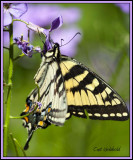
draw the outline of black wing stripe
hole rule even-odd
[[[77,76],[78,75],[82,74],[84,71],[83,69],[79,68],[79,65],[76,65],[74,66],[70,69],[68,73],[66,73],[66,75],[64,77],[65,80],[70,80],[68,79],[73,78]],[[72,73],[74,74],[69,74]],[[67,67],[67,66],[66,65],[66,67]],[[76,71],[76,72],[75,73],[75,71]]]
[[[46,89],[41,95],[40,98],[41,101],[42,99],[44,96],[45,95],[46,97],[49,93],[49,90],[51,86],[51,85],[54,81],[55,80],[51,80]],[[40,90],[42,89],[41,87]]]
[[[113,106],[106,106],[102,105],[98,106],[96,105],[90,106],[84,105],[86,106],[81,106],[69,105],[68,110],[72,115],[84,118],[88,118],[87,117],[85,114],[85,110],[84,112],[85,108],[88,113],[89,118],[91,119],[108,120],[126,120],[130,117],[129,116],[127,113],[127,108],[123,108],[121,105],[117,105],[117,108]],[[83,115],[80,114],[83,113]]]
[[[53,124],[58,126],[62,126],[64,123],[59,122],[56,120],[54,120],[48,119],[49,122]]]
[[[64,75],[64,78],[66,81],[72,78],[76,80],[79,84],[78,86],[71,88],[71,90],[73,93],[73,94],[78,91],[87,87],[85,86],[88,84],[92,84],[92,80],[93,81],[95,77],[94,76],[91,72],[87,72],[89,73],[84,77],[84,79],[79,82],[74,78],[78,75],[79,75],[83,74],[85,70],[84,68],[83,70],[83,67],[79,65],[76,65],[74,66],[69,70],[65,64],[66,63],[63,63],[64,65],[67,69],[68,70],[70,71]],[[103,92],[106,87],[107,86],[103,83],[102,85],[99,85],[95,87],[93,91],[90,92],[93,92],[94,94],[98,94]]]
[[[56,72],[55,76],[54,77],[47,86],[47,87],[40,97],[40,101],[42,99],[44,95],[47,96],[49,92],[49,87],[50,89],[52,82],[53,84],[56,79],[57,81],[57,77],[58,78],[60,74],[60,70],[58,69]],[[42,89],[41,86],[42,88],[43,82],[42,80],[42,84],[40,86],[40,91]]]

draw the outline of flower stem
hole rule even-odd
[[[17,139],[14,138],[14,141],[19,147],[22,151],[25,157],[26,157],[26,154],[24,150],[17,140]]]
[[[22,54],[14,58],[13,61],[17,60],[22,57],[26,55],[23,53]]]
[[[12,133],[10,133],[10,136],[12,140],[16,153],[17,158],[19,156],[16,144],[14,139]]]
[[[7,47],[2,47],[5,49],[9,50],[9,48]]]
[[[7,156],[7,150],[8,134],[9,127],[10,115],[10,111],[11,95],[12,84],[13,68],[13,22],[10,26],[9,33],[10,37],[10,41],[9,54],[9,63],[8,78],[8,83],[9,85],[7,99],[7,103],[6,114],[5,118],[4,131],[4,156]]]
[[[29,113],[22,116],[14,117],[15,116],[10,116],[11,119],[21,119],[30,115],[37,109],[38,105],[36,105],[33,111],[29,112]]]
[[[19,21],[26,24],[27,25],[29,24],[27,22],[20,19],[13,19],[13,23],[15,21]]]

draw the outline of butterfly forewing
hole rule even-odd
[[[90,119],[113,120],[124,120],[128,119],[128,111],[126,106],[123,100],[122,99],[106,82],[93,72],[82,64],[73,59],[66,56],[62,56],[61,62],[60,65],[61,69],[64,79],[65,87],[67,95],[67,99],[68,109],[67,118],[70,118],[72,114],[73,115],[80,117],[86,118],[85,109],[88,113],[88,115]]]

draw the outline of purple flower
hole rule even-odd
[[[57,5],[50,5],[44,4],[46,5],[40,4],[42,5],[38,4],[34,5],[35,4],[28,4],[28,11],[24,14],[23,14],[21,18],[25,21],[28,22],[30,22],[44,28],[50,25],[53,19],[54,19],[58,16],[60,12],[62,16],[64,21],[63,23],[67,26],[67,25],[71,26],[69,25],[76,23],[80,18],[81,14],[79,9],[75,7],[64,8]],[[21,34],[23,34],[24,38],[24,39],[28,39],[27,38],[28,33],[26,25],[20,22],[14,22],[14,37],[18,37]],[[34,34],[32,31],[30,34],[30,39],[33,40],[33,36]],[[21,33],[20,32],[21,29]]]
[[[68,35],[67,31],[71,28],[70,27],[74,25],[76,26],[76,24],[79,20],[80,19],[82,14],[80,9],[76,7],[67,7],[67,8],[59,6],[60,5],[54,4],[56,5],[44,4],[28,4],[28,11],[24,14],[22,15],[21,19],[27,22],[30,22],[39,26],[42,28],[47,28],[56,17],[58,17],[58,16],[60,12],[63,18],[64,30],[64,32],[67,34],[65,35],[64,33],[62,38],[60,35],[60,27],[59,29],[55,31],[55,35],[57,31],[58,33],[58,35],[61,39],[69,36]],[[21,33],[26,41],[28,34],[27,26],[23,23],[16,21],[14,21],[13,26],[13,37],[19,37]],[[77,44],[75,43],[79,42],[79,38],[77,38],[82,36],[77,36],[70,42],[76,47],[71,48],[71,50],[70,54],[72,55],[75,54]],[[7,46],[8,48],[9,42],[9,37],[8,33],[4,32],[4,46]],[[62,49],[67,47],[67,45],[63,47],[61,47],[62,52],[63,50],[62,54],[66,54],[69,55],[69,52],[66,53],[66,50]],[[32,41],[34,37],[34,32],[31,31],[30,34],[30,41]],[[75,33],[81,31],[79,30],[74,32],[72,32],[73,34],[69,37],[69,41],[75,34]],[[45,42],[47,43],[46,46],[48,46],[47,51],[50,47],[51,48],[49,41]],[[53,38],[54,42],[56,41]],[[51,34],[52,35],[54,32],[51,33]],[[73,52],[74,50],[74,53],[71,53]],[[49,43],[49,47],[48,45]],[[45,31],[46,33],[46,30]]]
[[[59,17],[55,19],[52,23],[51,28],[49,29],[49,33],[50,32],[55,29],[56,29],[62,26],[63,22],[62,16],[59,16]]]
[[[14,39],[15,43],[17,44],[19,49],[21,49],[24,54],[29,57],[32,57],[32,54],[35,52],[33,51],[40,52],[41,52],[41,49],[38,47],[33,47],[33,45],[29,44],[30,43],[21,39],[23,38],[17,38],[19,37],[15,38]]]
[[[79,9],[75,7],[72,7],[64,8],[57,5],[50,5],[44,4],[46,5],[40,4],[42,5],[38,4],[34,5],[35,4],[28,4],[28,11],[24,14],[22,15],[21,19],[22,19],[27,22],[30,22],[44,28],[49,25],[51,24],[52,20],[59,16],[59,12],[60,12],[62,16],[64,21],[63,23],[70,26],[72,24],[76,23],[80,18],[81,14]],[[24,39],[26,39],[28,34],[27,33],[27,29],[26,25],[20,22],[14,22],[14,37],[18,37],[21,33],[20,34],[20,29],[24,37]],[[33,31],[30,36],[32,40],[33,33]]]
[[[11,4],[12,3],[8,4],[10,3],[5,3],[4,6],[4,26],[6,26],[12,23],[12,16],[14,16],[18,18],[22,16],[27,10],[28,9],[27,4],[16,4],[18,3],[14,4],[13,3]]]
[[[34,102],[34,105],[30,108],[29,112],[32,112],[35,108],[37,104],[39,110],[40,108],[41,110],[42,103],[38,101]]]
[[[62,15],[64,22],[64,23],[69,25],[77,22],[80,18],[81,14],[79,9],[75,7],[66,7],[68,8],[61,7],[58,5],[38,4],[28,4],[28,10],[22,17],[22,19],[28,22],[31,22],[39,26],[44,27],[45,27],[51,24],[52,20],[59,16],[60,15]],[[59,14],[60,13],[62,14]]]
[[[45,41],[43,53],[45,54],[48,50],[52,49],[52,46],[51,41],[52,41],[50,36],[50,32],[51,32],[56,29],[62,26],[63,22],[62,16],[57,17],[54,21],[53,19],[50,29],[45,29],[38,26],[34,24],[30,23],[28,24],[30,25],[27,25],[28,28],[37,32],[41,32],[42,33],[46,36],[46,40]]]
[[[45,54],[48,50],[52,49],[51,39],[50,36],[50,31],[51,33],[53,29],[54,30],[62,26],[63,22],[63,20],[61,16],[60,16],[53,21],[50,29],[44,29],[43,33],[46,35],[46,40],[45,41],[43,53]]]
[[[41,109],[42,103],[37,101],[36,104],[37,102],[38,108],[39,109]]]
[[[129,12],[129,3],[122,3],[124,4],[121,3],[119,4],[114,4],[119,7],[120,7],[123,12],[128,14]]]
[[[53,21],[52,22],[50,29],[45,29],[33,24],[29,23],[28,28],[29,28],[37,32],[39,32],[43,33],[46,37],[46,38],[43,50],[43,54],[45,54],[48,50],[52,49],[52,41],[53,38],[55,43],[56,42],[60,44],[61,47],[62,43],[61,45],[61,39],[64,38],[64,43],[66,43],[71,39],[72,39],[75,34],[81,30],[79,29],[75,26],[72,28],[71,29],[69,28],[62,30],[58,30],[52,34],[52,39],[51,38],[50,33],[54,30],[62,26],[63,22],[62,16],[60,16]],[[65,46],[62,46],[61,48],[61,52],[66,55],[68,55],[72,57],[76,52],[77,43],[81,40],[81,36],[79,36],[77,35],[70,43]]]

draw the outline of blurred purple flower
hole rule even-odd
[[[34,46],[28,43],[30,42],[23,41],[22,38],[17,37],[15,38],[14,39],[15,43],[17,44],[19,49],[21,49],[24,54],[29,57],[32,57],[32,54],[35,52],[33,51],[40,52],[41,52],[41,49],[38,47],[32,47]]]
[[[81,37],[82,37],[81,35],[77,35],[74,39],[72,39],[75,35],[75,34],[79,32],[82,33],[80,29],[75,26],[72,27],[70,28],[71,27],[63,29],[62,28],[57,30],[57,31],[52,33],[51,36],[52,39],[54,39],[54,42],[59,44],[60,46],[62,45],[62,47],[60,47],[61,53],[68,56],[72,57],[76,54],[77,50],[77,46],[80,41],[81,41]],[[61,45],[61,41],[62,37],[64,41],[63,40],[63,45],[62,43]],[[65,43],[70,42],[67,44]],[[67,45],[64,45],[65,44]]]
[[[28,11],[21,17],[24,21],[29,22],[30,22],[39,26],[45,28],[50,25],[53,20],[54,19],[59,16],[59,12],[61,16],[62,14],[64,26],[65,25],[70,25],[77,22],[80,18],[80,10],[77,8],[63,8],[56,5],[55,6],[38,4],[37,5],[29,4],[28,5]],[[14,22],[14,37],[18,37],[21,35],[19,34],[23,34],[24,38],[24,39],[28,39],[27,38],[28,33],[26,25],[20,22],[16,22],[18,21]],[[33,37],[33,33],[32,31],[30,34],[31,41]],[[21,29],[21,33],[20,32]]]
[[[27,10],[28,9],[27,4],[19,4],[15,3],[17,4],[9,3],[4,3],[4,26],[6,26],[12,23],[12,16],[14,16],[18,18],[22,16]]]
[[[27,22],[30,22],[39,26],[45,28],[51,24],[52,20],[59,16],[60,15],[62,15],[63,19],[64,26],[67,27],[71,25],[72,24],[74,24],[80,19],[81,15],[80,9],[79,9],[75,7],[66,7],[68,8],[61,7],[57,5],[37,4],[28,4],[28,11],[24,14],[22,15],[21,19],[22,19]],[[16,21],[14,22],[13,31],[13,38],[18,37],[21,35],[19,34],[23,34],[23,36],[25,40],[27,39],[28,31],[26,25],[20,22]],[[4,37],[4,45],[7,46],[8,46],[8,36]],[[33,38],[33,32],[30,32],[30,40],[34,39]],[[4,34],[6,34],[5,31]],[[20,32],[21,30],[21,33]]]
[[[62,15],[63,19],[63,26],[68,30],[67,28],[74,24],[80,19],[81,15],[80,9],[79,9],[75,7],[66,7],[68,8],[61,7],[57,5],[39,4],[33,5],[35,4],[28,4],[28,10],[25,14],[21,15],[23,16],[20,18],[27,22],[30,22],[44,28],[46,28],[50,25],[53,20],[54,19],[60,15]],[[22,33],[25,40],[27,39],[28,31],[26,25],[20,22],[16,21],[14,22],[13,33],[13,37],[19,37]],[[8,47],[8,35],[6,35],[6,38],[4,35],[4,45]],[[76,41],[77,38],[76,38],[70,43],[75,43],[75,47],[72,49],[73,51],[77,44],[76,44],[78,40]],[[30,32],[30,41],[32,41],[34,32]],[[68,36],[68,34],[66,31],[66,36],[64,33],[63,36],[60,36],[60,40],[61,39]],[[74,36],[77,31],[76,31],[70,36],[69,40],[70,39]],[[57,31],[59,37],[60,33],[59,28],[55,33],[55,35]],[[66,48],[67,44],[66,46],[60,48],[62,48]],[[53,38],[54,42],[56,41]],[[9,33],[5,33],[3,34],[7,34]],[[71,50],[71,54],[72,56],[72,52]],[[66,54],[66,51],[65,53],[62,54]],[[65,51],[63,49],[61,50]],[[65,29],[63,30],[65,31]],[[78,35],[77,37],[79,37]],[[79,33],[79,30],[78,31]]]
[[[54,19],[60,15],[62,15],[63,19],[65,24],[76,23],[80,18],[81,14],[79,9],[77,8],[72,7],[66,8],[61,7],[57,5],[37,4],[36,5],[32,4],[28,4],[28,12],[22,16],[22,19],[28,22],[32,22],[32,23],[37,25],[41,27],[45,27],[51,24],[52,20]],[[34,18],[33,16],[34,14]]]
[[[129,3],[122,3],[124,4],[120,3],[118,4],[114,4],[119,7],[120,7],[123,12],[128,14],[129,12]]]

